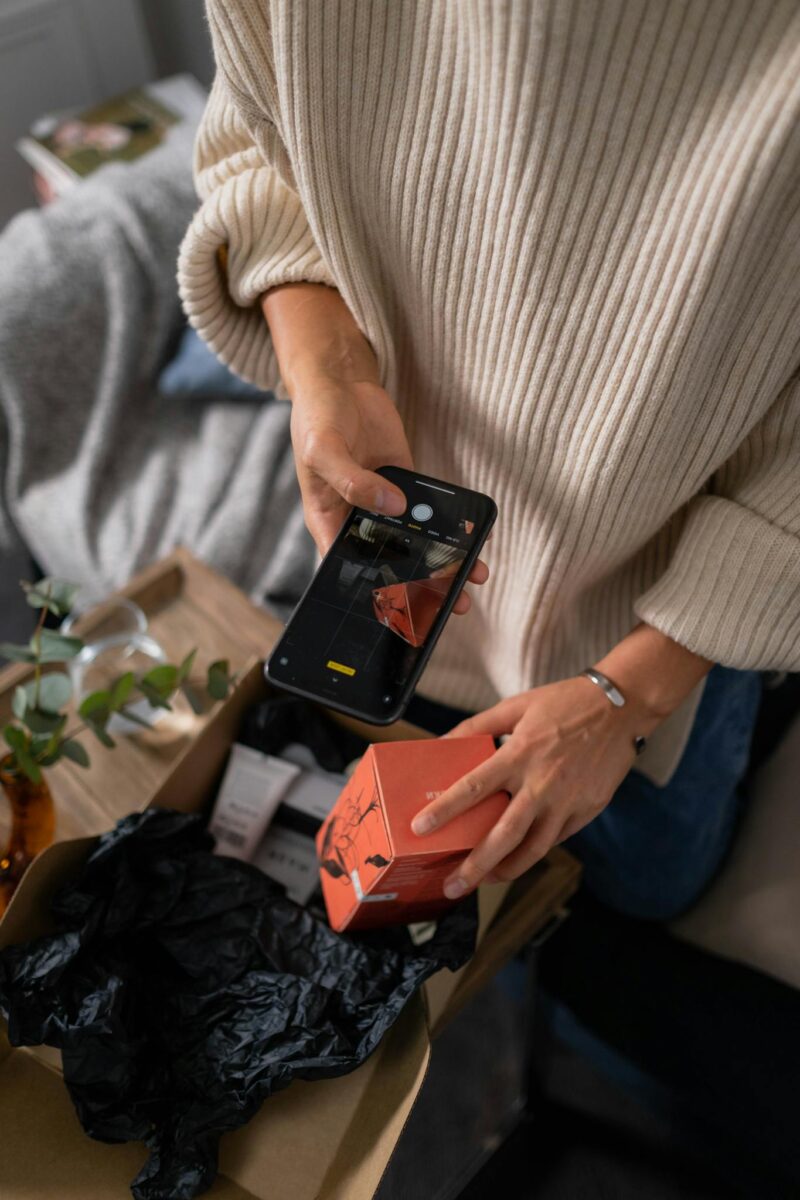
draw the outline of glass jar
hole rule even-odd
[[[92,692],[108,689],[121,675],[131,671],[139,675],[166,661],[166,654],[148,631],[147,617],[141,608],[129,599],[120,598],[102,601],[81,594],[78,604],[61,624],[60,631],[65,636],[73,635],[83,637],[85,647],[66,664],[72,683],[76,707]],[[167,715],[167,710],[152,708],[144,698],[138,696],[127,706],[139,721],[133,721],[118,713],[113,714],[108,724],[108,733],[113,736],[141,733],[141,721],[153,727]],[[79,626],[87,613],[95,608],[99,609],[99,621],[90,632],[83,634]]]
[[[168,656],[149,631],[146,613],[133,601],[121,596],[104,600],[83,591],[69,616],[61,623],[60,633],[80,637],[84,642],[83,649],[65,664],[71,679],[76,708],[91,693],[108,689],[122,675],[132,671],[139,678],[153,668],[168,661]],[[135,693],[125,707],[134,719],[129,719],[122,713],[113,713],[106,728],[110,736],[144,736],[149,746],[166,746],[196,734],[198,717],[184,694],[177,692],[170,700],[170,708],[154,707],[140,693]]]

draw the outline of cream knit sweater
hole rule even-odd
[[[385,385],[402,413],[418,470],[488,492],[497,500],[500,521],[487,553],[491,582],[473,591],[472,613],[450,621],[423,681],[424,694],[473,709],[533,685],[570,675],[600,657],[641,619],[714,661],[740,668],[800,668],[800,4],[789,0],[208,0],[218,73],[195,152],[201,205],[182,246],[178,279],[188,317],[225,363],[266,388],[280,387],[268,331],[255,300],[270,286],[299,279],[337,286],[376,351]],[[696,695],[655,736],[641,766],[658,782],[669,778],[691,724]]]

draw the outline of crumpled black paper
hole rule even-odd
[[[252,866],[212,854],[213,841],[199,817],[151,809],[126,818],[101,839],[78,879],[60,894],[52,907],[58,931],[29,944],[10,947],[0,953],[0,999],[13,1045],[48,1044],[62,1049],[65,1080],[85,1132],[104,1142],[146,1141],[151,1156],[131,1186],[136,1200],[187,1200],[205,1190],[215,1178],[219,1135],[245,1124],[265,1098],[297,1078],[309,1080],[349,1073],[373,1051],[415,990],[440,967],[459,968],[473,952],[477,921],[474,897],[442,916],[432,940],[416,948],[404,927],[348,937],[332,932],[325,921],[287,899],[281,888]]]
[[[345,726],[336,723],[316,705],[300,697],[285,692],[276,692],[248,710],[236,740],[266,754],[278,755],[291,741],[302,742],[311,750],[318,765],[325,771],[339,773],[355,758],[363,754],[368,744],[365,739]]]

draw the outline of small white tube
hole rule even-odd
[[[209,829],[217,841],[216,852],[248,862],[252,860],[268,826],[284,796],[301,771],[299,766],[265,754],[237,743],[232,750],[221,786],[209,821]]]

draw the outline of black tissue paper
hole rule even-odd
[[[289,900],[281,888],[249,864],[213,855],[213,840],[200,817],[154,809],[125,818],[99,842],[78,878],[60,893],[53,905],[56,931],[29,944],[9,947],[0,952],[0,999],[13,1045],[47,1044],[62,1049],[64,1078],[85,1132],[104,1142],[145,1141],[151,1156],[131,1186],[136,1200],[189,1200],[209,1187],[216,1175],[219,1136],[248,1122],[265,1098],[297,1078],[312,1080],[349,1073],[370,1055],[416,989],[439,968],[459,969],[474,951],[478,915],[474,896],[444,915],[429,942],[415,947],[404,927],[348,936],[333,933],[324,920]]]

